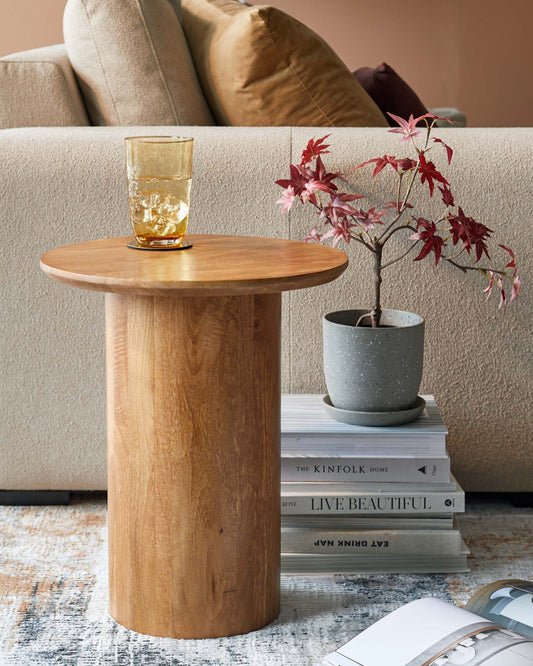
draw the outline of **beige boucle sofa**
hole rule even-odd
[[[328,166],[340,172],[371,157],[396,150],[396,138],[381,128],[201,127],[90,127],[62,45],[15,56],[0,61],[4,85],[0,109],[6,129],[0,130],[0,184],[3,237],[1,255],[1,359],[0,489],[102,489],[106,488],[103,295],[64,287],[48,280],[39,269],[39,257],[49,248],[82,240],[129,234],[123,142],[125,135],[178,133],[195,137],[195,160],[190,231],[280,237],[301,239],[313,223],[309,211],[296,207],[286,216],[275,203],[280,191],[273,180],[284,177],[309,138],[332,132]],[[422,391],[435,394],[449,429],[449,449],[455,474],[468,491],[533,491],[533,380],[531,263],[533,247],[532,216],[533,129],[442,129],[440,134],[455,150],[455,161],[447,172],[465,212],[493,228],[502,242],[516,249],[523,286],[518,303],[499,313],[495,297],[486,304],[480,279],[430,262],[403,262],[392,267],[383,287],[385,306],[414,311],[427,318],[425,367]],[[326,312],[370,302],[370,258],[350,247],[350,268],[334,284],[284,295],[282,372],[284,392],[323,392],[321,318]],[[393,182],[360,174],[356,185],[376,202],[393,199]],[[33,82],[34,63],[45,70],[47,86]]]

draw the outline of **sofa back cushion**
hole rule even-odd
[[[182,0],[183,26],[201,84],[215,117],[221,124],[248,126],[386,126],[386,120],[376,105],[340,59],[321,37],[296,20],[279,10],[266,6],[246,6],[235,0]]]
[[[79,82],[92,123],[96,125],[208,125],[214,122],[200,87],[178,16],[175,2],[167,0],[68,0],[64,15],[64,30],[65,42],[70,60]]]

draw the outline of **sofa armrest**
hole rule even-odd
[[[0,59],[0,128],[66,126],[87,126],[89,121],[64,45],[55,45],[13,54]]]
[[[454,127],[467,127],[467,122],[466,115],[458,109],[451,107],[442,107],[440,108],[435,108],[429,109],[430,113],[440,117],[446,118],[454,122]],[[439,127],[450,127],[449,123],[445,120],[437,121],[436,124]]]

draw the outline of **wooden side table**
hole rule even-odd
[[[216,637],[248,632],[268,624],[279,614],[280,528],[280,335],[281,291],[310,287],[334,280],[347,268],[347,256],[339,250],[282,239],[199,235],[186,237],[194,248],[180,251],[140,251],[126,248],[127,237],[78,243],[49,251],[41,259],[42,270],[53,279],[76,287],[106,292],[106,342],[108,469],[109,585],[111,615],[121,624],[140,633],[179,638]]]

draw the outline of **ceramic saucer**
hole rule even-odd
[[[417,397],[413,405],[408,409],[396,411],[372,412],[346,410],[333,406],[328,394],[323,399],[323,403],[328,414],[335,419],[344,423],[355,425],[378,427],[384,427],[405,424],[413,421],[420,416],[426,405],[425,400],[420,396]]]

